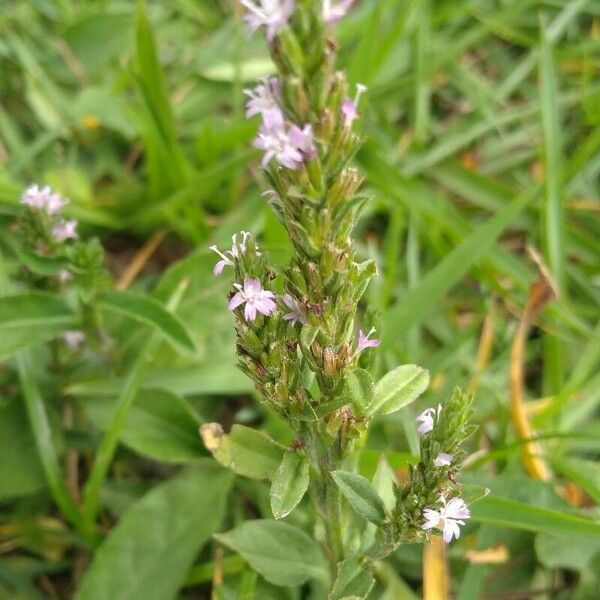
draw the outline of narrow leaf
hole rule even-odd
[[[158,331],[170,342],[176,347],[191,351],[195,350],[194,343],[187,332],[185,325],[174,315],[165,309],[161,303],[150,297],[126,291],[112,291],[99,294],[96,302],[100,308],[121,314],[131,319],[150,325]]]
[[[365,478],[359,475],[344,471],[338,470],[332,472],[332,476],[342,493],[346,499],[358,514],[368,521],[377,525],[381,524],[386,518],[385,508],[382,500],[369,481]]]
[[[286,517],[298,504],[302,499],[309,485],[309,462],[305,457],[294,451],[288,451],[284,455],[282,460],[273,478],[270,494],[271,508],[275,519],[280,519]]]
[[[418,398],[427,388],[429,384],[429,371],[415,365],[402,365],[389,372],[380,379],[375,386],[373,401],[366,412],[370,415],[381,414],[385,415],[396,411],[406,406]]]

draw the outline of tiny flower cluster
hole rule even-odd
[[[48,216],[52,220],[51,231],[52,238],[56,243],[61,244],[67,240],[73,240],[78,239],[77,228],[77,221],[72,219],[59,218],[59,214],[61,210],[68,202],[48,186],[43,187],[33,184],[26,189],[21,198],[21,204],[28,207],[32,210]]]
[[[304,161],[313,159],[317,154],[313,136],[312,126],[308,124],[301,127],[296,124],[287,123],[281,106],[281,98],[278,80],[273,77],[262,79],[253,90],[245,90],[245,94],[249,97],[246,106],[246,117],[260,115],[263,121],[257,137],[252,144],[265,152],[260,165],[265,169],[274,157],[281,165],[293,170],[298,169]]]

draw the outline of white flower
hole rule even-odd
[[[290,312],[286,313],[282,319],[291,321],[292,325],[299,323],[305,325],[309,322],[303,308],[298,300],[289,294],[286,293],[282,298],[283,301],[287,307],[291,309]]]
[[[417,422],[418,420],[421,424],[417,427],[417,431],[422,435],[428,433],[433,429],[435,421],[438,418],[442,408],[441,404],[439,404],[437,410],[433,408],[428,408],[415,418]]]
[[[78,235],[76,231],[77,225],[77,220],[66,220],[62,219],[55,224],[52,229],[52,236],[58,243],[62,243],[68,239],[72,239],[74,240],[78,238]]]
[[[336,24],[340,19],[344,17],[350,8],[354,0],[342,0],[336,5],[332,5],[332,0],[323,0],[323,19],[327,24],[332,25]]]
[[[21,204],[28,206],[33,209],[45,211],[48,215],[56,215],[68,202],[55,192],[48,186],[43,187],[33,184],[26,189],[21,198]]]
[[[442,506],[439,510],[426,508],[423,512],[425,522],[422,526],[422,530],[428,530],[434,528],[438,528],[442,529],[444,542],[449,543],[453,538],[458,539],[460,535],[460,526],[465,525],[464,520],[470,518],[470,511],[462,499],[457,496],[448,502],[443,495],[439,500]]]
[[[441,453],[434,459],[433,463],[435,467],[440,467],[449,466],[452,462],[453,458],[453,454]]]
[[[62,338],[66,345],[72,350],[77,349],[80,344],[85,340],[85,335],[83,331],[75,330],[69,330],[71,331],[66,331],[62,334]]]
[[[262,26],[266,27],[266,36],[268,41],[272,42],[275,36],[287,23],[294,11],[295,5],[295,0],[240,0],[241,4],[249,10],[248,14],[244,17],[251,34]]]
[[[248,118],[258,114],[264,114],[270,110],[276,109],[280,110],[281,97],[279,83],[277,77],[261,78],[258,84],[253,90],[245,89],[244,92],[249,98],[246,104],[246,109],[245,116]]]
[[[246,245],[247,241],[251,236],[250,232],[242,231],[240,232],[241,238],[241,242],[237,241],[237,234],[232,235],[232,245],[231,250],[226,250],[225,252],[221,252],[216,245],[212,245],[209,249],[217,253],[222,259],[216,263],[212,273],[216,276],[221,274],[225,266],[234,266],[234,262],[232,259],[241,257],[246,251]],[[257,255],[261,255],[260,254],[257,250]]]

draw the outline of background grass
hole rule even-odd
[[[493,494],[476,509],[463,541],[450,547],[451,587],[456,598],[597,598],[600,551],[598,528],[600,493],[600,320],[600,4],[592,0],[371,0],[362,2],[337,28],[341,65],[355,82],[368,85],[361,125],[366,141],[356,160],[366,176],[365,192],[372,198],[356,235],[362,253],[377,260],[381,274],[367,295],[385,341],[376,358],[380,373],[404,361],[428,367],[433,383],[421,404],[375,424],[364,459],[364,472],[371,473],[381,450],[401,475],[417,446],[412,413],[445,398],[456,384],[474,391],[478,431],[464,480],[488,486]],[[153,235],[166,235],[131,288],[166,302],[184,276],[190,280],[177,312],[194,341],[196,352],[180,353],[163,344],[153,357],[106,486],[100,491],[105,531],[146,491],[167,478],[168,493],[186,494],[175,473],[206,455],[195,431],[206,420],[257,425],[285,444],[290,433],[252,399],[251,383],[235,369],[233,335],[224,300],[228,282],[212,277],[211,243],[225,243],[233,232],[243,228],[258,234],[276,262],[290,256],[283,231],[259,195],[261,180],[256,153],[249,147],[258,123],[243,119],[243,88],[273,69],[261,39],[247,39],[234,0],[159,0],[148,2],[148,20],[136,20],[135,2],[123,0],[0,0],[0,292],[15,292],[11,230],[21,189],[32,181],[49,183],[71,199],[68,211],[81,222],[82,233],[101,237],[112,272],[119,278],[137,250]],[[0,598],[68,598],[80,580],[90,554],[52,507],[22,401],[16,366],[8,357],[0,372]],[[117,367],[109,370],[92,360],[75,362],[66,374],[48,383],[45,349],[35,349],[32,370],[39,370],[44,400],[50,408],[60,460],[76,451],[87,473],[89,451],[96,446],[145,340],[143,328],[116,317],[105,320],[116,341]],[[525,250],[530,245],[539,251],[560,294],[537,316],[525,350],[527,411],[547,454],[551,480],[539,481],[523,468],[517,431],[511,421],[509,380],[511,344],[538,269]],[[404,547],[381,571],[377,598],[412,598],[420,595],[421,547]],[[219,597],[276,598],[296,597],[255,579],[236,555],[216,560],[226,579]],[[192,547],[184,598],[204,598],[214,571],[214,545]],[[265,510],[265,485],[237,479],[226,512],[227,523]],[[126,525],[137,532],[134,517]]]

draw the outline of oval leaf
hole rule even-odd
[[[284,449],[263,432],[237,424],[233,426],[229,434],[225,434],[221,426],[217,423],[206,423],[200,429],[201,436],[205,446],[219,463],[231,469],[238,474],[254,479],[272,479],[282,460]]]
[[[243,523],[231,531],[213,536],[221,543],[240,554],[250,565],[267,580],[276,585],[285,586],[297,586],[312,578],[325,582],[329,580],[329,572],[326,560],[318,543],[299,528],[281,521],[265,520],[253,520]]]
[[[344,471],[338,470],[332,472],[331,475],[346,499],[358,514],[368,521],[379,526],[386,518],[385,508],[381,498],[368,480],[360,475]]]
[[[296,452],[288,451],[284,455],[282,460],[273,478],[270,494],[271,508],[275,519],[280,519],[286,517],[298,504],[302,499],[309,485],[309,463],[307,459]]]
[[[337,564],[337,575],[335,583],[330,595],[330,600],[342,600],[352,598],[356,598],[361,599],[366,598],[374,585],[375,581],[371,571],[361,564],[357,557],[352,556]]]
[[[232,480],[231,473],[205,461],[201,469],[191,470],[156,487],[127,510],[119,522],[99,548],[89,569],[84,578],[76,600],[170,600],[176,598],[185,581],[187,573],[199,550],[221,522]]]
[[[109,311],[115,312],[139,322],[150,325],[162,333],[167,340],[177,347],[191,351],[195,350],[194,343],[187,332],[184,324],[174,315],[166,310],[160,302],[153,298],[126,291],[111,291],[98,294],[96,301],[99,307]]]
[[[429,382],[429,375],[428,371],[416,365],[402,365],[389,372],[380,379],[375,386],[373,401],[366,412],[371,416],[378,414],[386,415],[396,411],[406,406],[415,400],[427,389]]]
[[[368,406],[372,403],[374,386],[373,380],[370,373],[363,369],[358,368],[349,373],[345,377],[345,389],[357,414],[361,415],[365,414]]]
[[[72,309],[61,299],[51,294],[43,293],[30,293],[1,297],[0,302],[0,330],[11,329],[30,329],[33,335],[37,327],[47,327],[54,326],[67,328],[76,324],[76,316]]]

